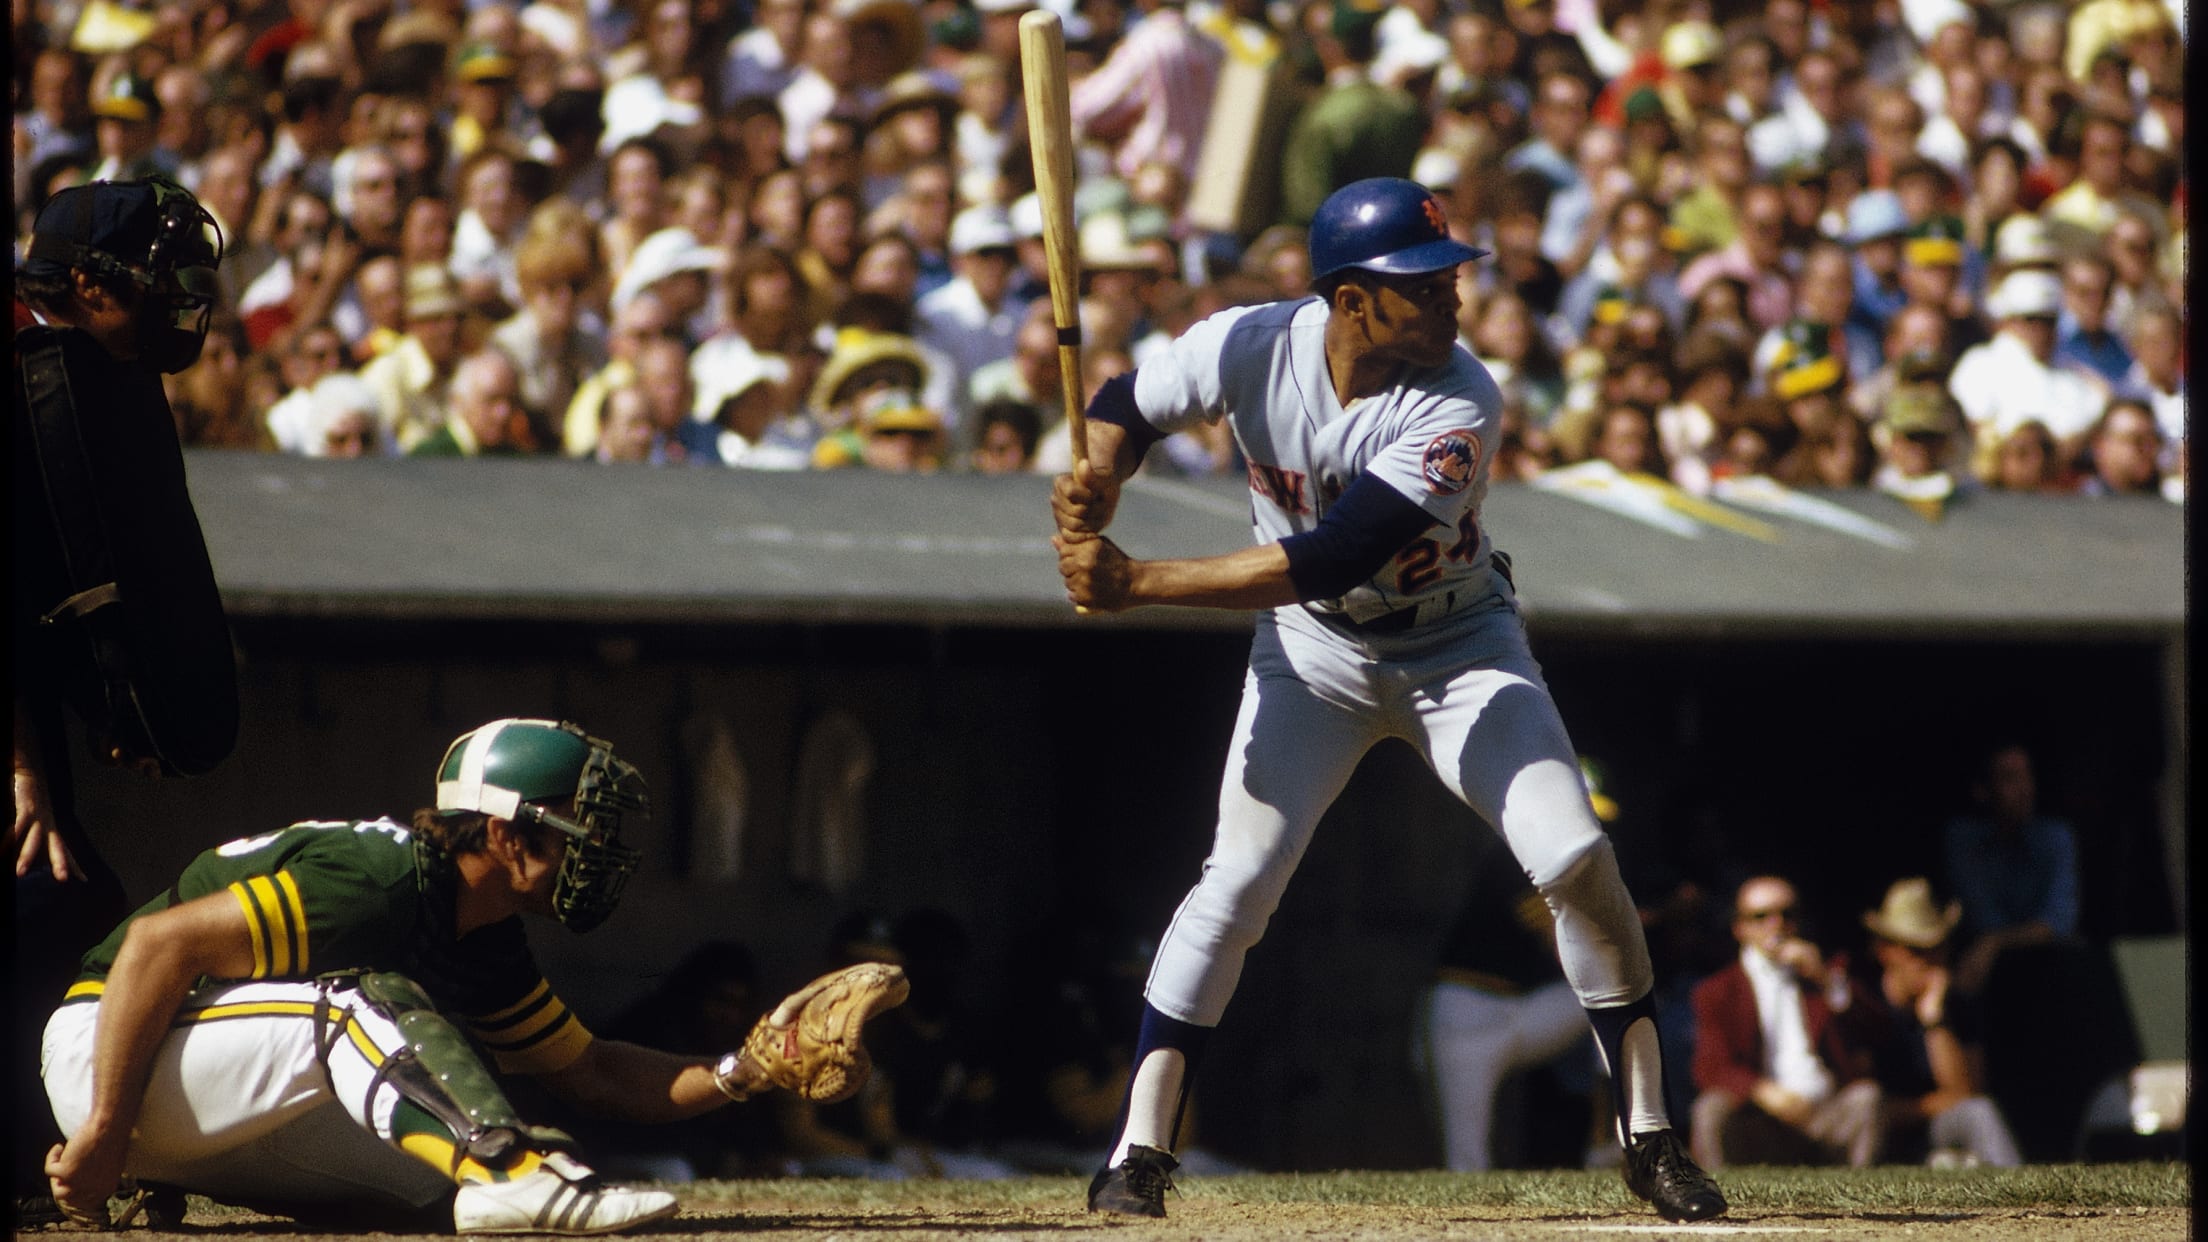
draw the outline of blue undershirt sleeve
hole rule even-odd
[[[1369,579],[1424,531],[1436,524],[1435,519],[1420,506],[1374,474],[1361,475],[1331,506],[1315,528],[1280,541],[1289,563],[1288,573],[1302,602],[1338,597]]]
[[[1085,411],[1087,420],[1112,424],[1125,429],[1135,462],[1141,462],[1152,445],[1165,438],[1165,434],[1147,421],[1137,406],[1134,393],[1135,374],[1130,371],[1106,380]]]

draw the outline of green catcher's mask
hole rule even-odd
[[[649,801],[644,782],[634,766],[615,757],[609,743],[589,736],[574,723],[510,717],[480,726],[454,740],[439,767],[435,808],[440,812],[478,812],[498,818],[550,826],[566,839],[553,897],[554,912],[561,923],[577,933],[593,930],[613,912],[627,879],[642,855],[618,840],[623,814],[648,815]],[[548,809],[545,804],[574,799],[573,819]]]

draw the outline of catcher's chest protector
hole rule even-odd
[[[16,330],[16,479],[41,494],[17,497],[17,514],[33,518],[16,536],[19,556],[26,540],[47,540],[58,574],[41,583],[17,569],[18,607],[40,615],[35,641],[47,646],[63,688],[96,735],[131,759],[155,758],[166,775],[199,775],[228,757],[238,736],[239,710],[231,640],[204,540],[188,493],[183,456],[159,377],[112,359],[84,331],[35,324]]]

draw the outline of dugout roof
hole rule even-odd
[[[1064,601],[1054,563],[1045,479],[643,468],[556,460],[317,460],[198,449],[187,454],[191,485],[227,606],[237,617],[739,624],[845,622],[1036,627],[1100,624],[1157,629],[1246,627],[1244,614],[1160,608],[1078,621]],[[2183,631],[2186,551],[2182,508],[2159,501],[1979,494],[1954,504],[1937,524],[1876,492],[1819,494],[1872,525],[1852,530],[1732,507],[1661,528],[1570,496],[1516,484],[1495,487],[1483,512],[1498,545],[1512,554],[1533,630],[1596,637],[1780,637],[1831,634],[1966,638],[2169,638]],[[1135,556],[1202,555],[1248,543],[1248,493],[1241,480],[1136,479],[1124,498],[1113,536]]]

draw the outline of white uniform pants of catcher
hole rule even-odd
[[[128,1174],[221,1199],[254,1203],[372,1202],[418,1209],[453,1190],[454,1181],[389,1142],[398,1088],[373,1080],[384,1058],[407,1045],[395,1024],[348,987],[330,991],[335,1037],[325,1063],[316,1050],[321,986],[309,981],[212,985],[192,991],[157,1053],[126,1164]],[[61,1005],[45,1028],[41,1074],[62,1133],[74,1135],[91,1112],[98,1003]]]
[[[1652,971],[1639,919],[1587,794],[1577,756],[1512,608],[1499,599],[1402,635],[1351,641],[1299,608],[1258,615],[1244,694],[1223,777],[1216,839],[1198,882],[1178,909],[1161,941],[1145,995],[1166,1016],[1201,1027],[1217,1026],[1239,980],[1247,952],[1260,938],[1321,819],[1372,745],[1392,736],[1409,742],[1451,791],[1500,832],[1553,913],[1562,969],[1583,1007],[1627,1005],[1650,991]]]

